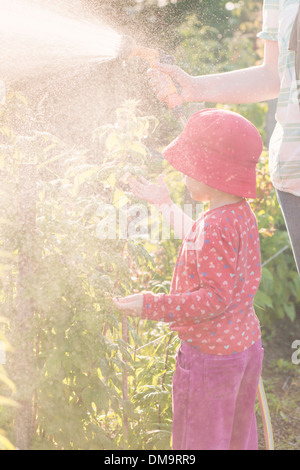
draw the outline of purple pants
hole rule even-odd
[[[260,340],[244,352],[228,356],[221,356],[205,354],[190,346],[186,342],[182,342],[176,357],[176,368],[173,380],[173,417],[172,446],[173,450],[257,450],[258,446],[255,411],[255,403],[259,379],[261,374],[263,355],[263,351]]]

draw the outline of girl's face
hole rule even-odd
[[[184,177],[185,184],[190,193],[191,196],[194,200],[203,202],[207,202],[210,200],[212,191],[214,191],[214,189],[188,176]]]

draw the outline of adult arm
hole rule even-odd
[[[260,65],[234,71],[210,75],[194,76],[190,76],[177,66],[161,64],[157,65],[157,69],[150,72],[150,81],[159,99],[163,101],[167,101],[167,82],[163,74],[168,74],[179,84],[182,90],[181,95],[183,102],[205,102],[243,104],[265,101],[277,98],[280,88],[280,80],[278,72],[278,65],[279,49],[277,41],[266,40],[264,50],[264,63]]]

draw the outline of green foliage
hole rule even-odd
[[[156,17],[154,41],[162,40],[164,48],[175,53],[178,64],[191,74],[204,74],[228,71],[239,68],[248,67],[260,59],[261,55],[260,50],[263,42],[258,43],[256,36],[261,27],[262,18],[261,13],[262,2],[258,0],[245,2],[231,2],[216,0],[212,0],[208,2],[192,0],[180,1],[175,5],[167,5],[161,9],[160,15]],[[136,22],[143,21],[144,26],[149,27],[142,11],[136,17]],[[156,7],[152,6],[154,19]],[[162,16],[165,21],[160,21]]]
[[[71,150],[61,141],[50,134],[35,132],[29,137],[20,137],[15,128],[6,126],[4,121],[1,129],[3,166],[5,170],[1,176],[1,249],[8,254],[9,261],[2,284],[1,311],[10,313],[12,344],[15,340],[13,328],[18,299],[18,258],[22,243],[19,231],[18,197],[21,165],[29,161],[36,168],[36,192],[35,225],[30,255],[34,268],[24,287],[34,306],[33,332],[35,361],[33,377],[24,377],[24,389],[32,391],[34,417],[32,443],[33,449],[87,449],[154,448],[161,445],[170,446],[171,405],[170,398],[172,359],[177,342],[173,337],[166,347],[163,339],[157,344],[153,341],[167,334],[165,325],[153,325],[124,318],[115,310],[111,298],[115,295],[126,295],[147,286],[159,254],[148,239],[148,252],[139,238],[128,239],[120,237],[118,218],[124,202],[137,202],[128,191],[126,179],[130,174],[150,175],[161,169],[161,161],[153,159],[144,143],[145,137],[154,130],[157,124],[155,119],[140,117],[134,102],[117,111],[117,120],[114,125],[104,126],[94,131],[89,152]],[[116,222],[114,232],[110,232],[108,237],[99,229],[107,218],[102,209],[113,212]],[[4,417],[3,427],[13,441],[13,430],[9,424],[12,417],[8,412]],[[10,95],[5,116],[9,115],[9,107],[20,101],[18,95]],[[91,163],[88,155],[97,151],[99,162]],[[143,404],[143,396],[149,405],[146,410]],[[156,282],[156,290],[166,287]],[[124,323],[129,331],[124,332]],[[157,353],[162,359],[157,361]]]

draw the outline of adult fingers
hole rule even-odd
[[[159,71],[174,78],[179,78],[179,79],[185,76],[185,72],[179,67],[176,65],[167,64],[161,63],[159,63],[155,65],[155,70],[156,68],[158,72]]]

